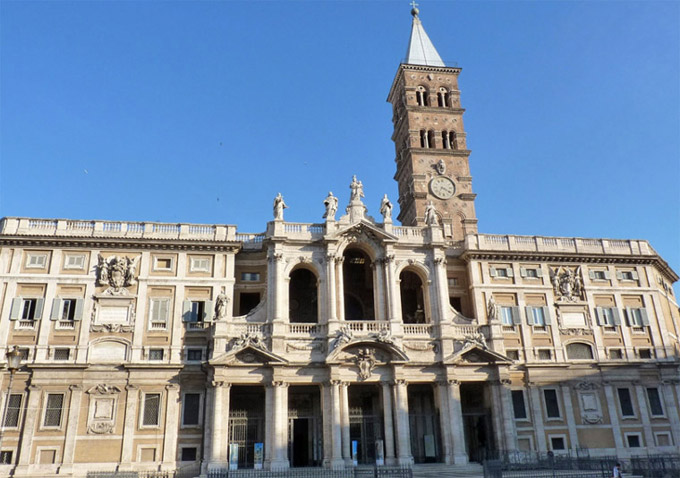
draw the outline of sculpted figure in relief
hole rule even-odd
[[[430,226],[434,226],[439,225],[439,223],[435,208],[431,201],[429,201],[426,207],[424,217],[426,225]]]
[[[228,304],[230,299],[226,294],[223,287],[220,293],[216,299],[215,312],[215,316],[216,320],[222,319],[222,318],[226,317]]]
[[[446,168],[446,166],[443,160],[441,158],[438,163],[435,164],[435,168],[438,174],[442,175],[445,174]]]
[[[389,199],[388,200],[387,194],[385,194],[381,202],[380,211],[381,215],[382,215],[385,221],[390,220],[391,220],[393,206]]]
[[[351,192],[350,201],[359,200],[364,196],[363,189],[363,185],[361,181],[358,181],[356,175],[353,175],[352,181],[350,185]]]
[[[275,220],[283,220],[283,213],[284,209],[289,207],[285,203],[281,193],[279,192],[277,196],[275,197],[273,205],[273,214]]]
[[[105,259],[100,253],[98,256],[98,284],[104,286],[108,285],[111,288],[106,292],[115,294],[126,293],[124,287],[136,284],[136,271],[140,257],[132,258],[119,256],[115,255]]]
[[[574,269],[567,267],[559,267],[551,271],[551,280],[555,296],[560,300],[576,301],[583,298],[584,289],[580,266]]]
[[[333,195],[332,191],[329,191],[327,198],[324,200],[325,212],[322,218],[326,218],[328,220],[335,220],[335,216],[337,211],[338,205],[338,198]]]

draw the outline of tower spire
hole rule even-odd
[[[405,63],[414,65],[437,66],[442,67],[446,66],[442,60],[433,44],[425,31],[419,18],[419,13],[418,4],[413,0],[411,3],[412,8],[411,13],[413,17],[412,28]]]

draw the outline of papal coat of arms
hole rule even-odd
[[[105,258],[100,253],[98,256],[98,285],[103,286],[109,286],[106,293],[116,295],[128,293],[125,287],[136,284],[136,272],[140,257],[131,258],[126,256],[118,256],[116,255]]]

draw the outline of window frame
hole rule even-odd
[[[638,416],[633,398],[632,390],[628,387],[617,386],[616,390],[618,409],[620,416],[622,420],[637,420]],[[623,404],[622,405],[620,390],[627,390],[632,414],[624,415]]]
[[[524,389],[510,389],[512,408],[513,406],[513,417],[514,421],[521,422],[530,422],[528,406],[527,405],[526,394]],[[516,408],[515,398],[516,394],[521,394],[522,400],[522,404],[524,411],[524,417],[516,417]]]
[[[545,418],[546,421],[562,421],[563,417],[562,408],[560,404],[560,400],[558,390],[560,389],[552,388],[543,388],[542,390]],[[549,416],[549,407],[546,392],[555,392],[555,403],[557,407],[557,416]]]
[[[642,433],[638,432],[626,432],[624,433],[625,441],[625,448],[643,448],[645,447],[642,435]],[[630,446],[629,438],[631,437],[637,437],[638,439],[639,445],[638,447],[634,447]]]
[[[567,438],[567,434],[549,434],[547,438],[548,438],[548,446],[549,450],[559,454],[564,454],[568,453],[569,449]],[[552,439],[562,439],[563,441],[564,448],[560,449],[554,449]]]
[[[655,431],[654,434],[654,442],[656,447],[675,447],[671,431]],[[669,444],[667,445],[659,445],[659,436],[666,436],[668,439]]]
[[[181,415],[180,428],[199,428],[203,426],[203,415],[204,397],[204,393],[200,391],[187,391],[182,393],[181,398]],[[198,395],[198,403],[197,422],[189,424],[185,423],[186,407],[186,395]]]
[[[193,273],[212,273],[212,256],[190,256],[189,271]],[[203,262],[205,262],[205,267],[199,267],[198,264]]]
[[[149,347],[148,349],[147,356],[147,360],[156,362],[160,362],[165,360],[165,349],[161,347]],[[156,352],[158,351],[162,352],[161,353],[161,357],[159,358],[152,358],[151,356],[152,352]]]
[[[203,361],[204,359],[205,352],[205,348],[203,347],[185,347],[184,356],[184,358],[186,362],[195,363],[199,363]],[[189,352],[200,352],[200,359],[190,359],[189,356]]]
[[[67,397],[65,392],[45,392],[43,398],[42,415],[40,423],[40,430],[61,430],[64,424],[64,412],[66,408]],[[62,398],[61,406],[59,409],[59,425],[50,425],[46,424],[47,417],[48,411],[49,397],[52,396],[59,396],[59,394]]]
[[[159,391],[142,391],[140,399],[141,406],[139,408],[139,429],[160,429],[162,423],[161,419],[163,403],[163,393]],[[146,403],[147,397],[152,395],[158,395],[158,407],[156,415],[156,424],[144,424],[146,413],[145,414],[147,402]]]
[[[149,331],[168,330],[168,324],[171,318],[172,298],[168,297],[149,297],[149,304],[148,323],[147,327]],[[161,322],[160,320],[154,320],[154,316],[157,306],[154,304],[157,302],[167,302],[166,318]],[[158,325],[162,323],[163,325],[162,327],[155,327],[154,324]]]
[[[240,275],[240,282],[261,282],[261,274],[260,272],[248,271],[242,271]]]
[[[174,269],[174,257],[164,256],[153,256],[153,265],[152,270],[162,272],[172,272]],[[168,260],[170,265],[167,267],[163,267],[159,265],[159,260],[163,261]]]
[[[2,408],[4,417],[2,423],[0,423],[0,430],[17,430],[19,427],[22,421],[25,397],[26,394],[21,392],[10,391],[9,394],[5,392],[3,395]],[[9,412],[10,408],[8,401],[12,396],[20,396],[20,401],[18,410],[17,414],[16,425],[12,426],[5,425],[9,416]],[[0,466],[2,463],[0,460]]]
[[[191,463],[199,461],[200,457],[200,445],[198,444],[194,444],[190,445],[181,445],[179,451],[178,461],[184,463]],[[194,460],[183,460],[183,453],[184,449],[195,449],[196,451],[196,456]]]
[[[25,269],[47,269],[48,253],[44,252],[26,252],[26,261],[24,265]],[[36,263],[34,264],[32,260],[34,258],[42,258],[42,263]]]
[[[645,395],[649,412],[650,418],[667,418],[666,408],[663,403],[664,401],[663,392],[660,387],[645,387]],[[658,402],[658,406],[661,410],[661,414],[654,414],[652,400],[650,396],[650,390],[655,390],[657,395]]]
[[[84,270],[86,266],[86,262],[87,254],[83,253],[65,253],[64,256],[63,270]],[[71,264],[70,261],[71,258],[78,258],[82,259],[82,263],[80,265],[76,264]]]

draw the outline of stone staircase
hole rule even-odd
[[[471,463],[464,465],[429,464],[419,464],[413,466],[413,478],[483,478],[484,474],[482,465],[475,463]]]

